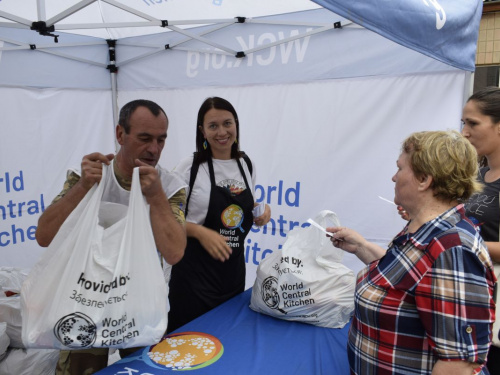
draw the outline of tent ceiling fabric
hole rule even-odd
[[[408,0],[401,2],[373,0],[355,3],[350,0],[319,0],[314,2],[303,0],[285,0],[279,1],[257,0],[234,1],[222,0],[192,0],[186,1],[164,0],[0,0],[0,52],[31,50],[54,54],[104,68],[110,63],[106,39],[118,40],[117,47],[130,43],[128,37],[161,33],[170,41],[152,45],[142,44],[136,49],[146,56],[157,53],[165,49],[192,50],[186,46],[186,42],[193,41],[203,43],[196,48],[207,50],[207,44],[210,52],[225,55],[244,56],[262,49],[273,47],[272,43],[245,51],[241,51],[216,42],[209,36],[215,31],[238,23],[238,17],[245,17],[247,24],[261,22],[297,25],[301,23],[308,28],[300,35],[294,35],[290,40],[305,37],[335,28],[332,22],[324,23],[309,19],[306,23],[295,16],[305,10],[325,8],[343,17],[343,27],[348,19],[389,39],[440,61],[463,70],[474,71],[474,61],[482,4],[481,0]],[[76,49],[67,49],[62,52],[64,47],[98,45],[101,51],[94,60]],[[46,29],[39,30],[43,36],[30,29],[37,20],[45,22]],[[270,17],[263,19],[255,17],[287,13],[290,19]],[[192,26],[211,25],[197,28],[195,33]],[[288,42],[281,39],[274,45]],[[138,53],[133,59],[143,58]],[[56,35],[59,43],[53,43]]]
[[[192,38],[177,32],[154,34],[125,38],[116,41],[112,66],[118,69],[117,80],[119,90],[193,87],[259,84],[272,84],[358,77],[429,72],[435,73],[456,70],[451,66],[400,45],[329,11],[323,8],[288,14],[258,18],[251,22],[201,26],[189,29]],[[0,84],[14,86],[85,88],[109,88],[111,84],[107,67],[111,60],[106,41],[98,38],[61,33],[60,42],[56,43],[30,30],[0,28],[0,40],[4,40],[4,52],[0,51]],[[239,52],[244,58],[235,57]],[[33,43],[36,49],[30,50]],[[338,22],[342,27],[336,28]]]
[[[483,0],[415,0],[393,1],[367,0],[361,1],[311,0],[320,5],[347,18],[358,24],[400,44],[463,70],[475,71],[475,55],[483,4]]]
[[[198,25],[236,17],[245,17],[250,18],[319,8],[321,6],[306,0],[240,0],[236,1],[220,0],[191,0],[187,1],[164,0],[17,0],[2,0],[0,4],[0,16],[12,22],[22,23],[30,28],[32,21],[38,20],[47,22],[49,26],[54,25],[56,30],[67,31],[109,39],[120,39],[126,37],[162,32],[162,21],[168,21],[169,25],[180,26]],[[19,1],[23,1],[23,7],[19,6]]]

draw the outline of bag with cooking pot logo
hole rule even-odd
[[[281,251],[274,252],[261,261],[257,269],[257,276],[253,287],[250,306],[254,310],[281,319],[302,322],[324,327],[335,328],[343,328],[349,321],[354,309],[354,302],[355,276],[352,270],[342,264],[343,250],[334,247],[324,233],[314,226],[308,227],[297,227],[290,231]],[[315,221],[324,228],[328,226],[340,226],[337,216],[334,212],[323,210],[316,216]]]
[[[95,185],[68,217],[39,261],[30,272],[21,289],[22,337],[25,346],[29,348],[53,348],[67,350],[107,347],[122,348],[147,346],[158,342],[166,330],[168,309],[168,290],[163,274],[150,223],[149,206],[142,195],[138,168],[134,168],[129,206],[101,202],[107,173],[113,173],[112,167],[103,165],[102,182]]]

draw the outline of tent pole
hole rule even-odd
[[[113,126],[112,128],[114,133],[115,126],[118,124],[118,105],[117,82],[117,76],[118,68],[116,65],[116,52],[115,48],[116,44],[116,40],[107,39],[109,55],[109,64],[106,68],[110,71],[112,102]],[[115,152],[118,152],[119,146],[115,136]]]
[[[115,127],[118,123],[118,105],[117,84],[117,73],[112,71],[111,76],[112,96],[113,118],[113,133],[115,128]],[[115,136],[115,152],[118,152],[120,147]]]

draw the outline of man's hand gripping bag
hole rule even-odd
[[[281,251],[274,252],[261,261],[257,269],[257,276],[253,287],[250,306],[254,310],[281,319],[302,322],[324,327],[335,328],[342,328],[347,324],[354,310],[355,275],[352,271],[342,264],[343,250],[335,248],[323,232],[312,226],[303,228],[297,227],[290,231]],[[340,225],[335,213],[326,210],[320,212],[314,220],[323,227]]]
[[[39,261],[30,272],[21,289],[22,338],[27,348],[53,348],[69,350],[105,347],[121,348],[147,346],[159,342],[166,329],[168,309],[168,290],[161,267],[150,223],[149,206],[142,195],[139,176],[139,168],[134,168],[129,206],[117,205],[123,208],[122,218],[116,218],[116,212],[109,213],[111,204],[101,201],[105,183],[96,184],[68,217]],[[103,166],[103,176],[102,181],[106,181],[105,174],[113,172],[111,167]],[[99,220],[100,206],[107,207],[100,211],[108,216]]]

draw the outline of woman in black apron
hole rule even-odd
[[[252,165],[247,156],[239,150],[239,127],[237,114],[232,105],[223,98],[213,97],[206,100],[201,106],[198,114],[196,142],[197,150],[194,156],[183,161],[176,169],[189,181],[190,187],[186,210],[186,230],[188,237],[188,243],[183,259],[172,267],[169,296],[170,307],[167,332],[171,332],[243,291],[245,286],[245,270],[244,241],[253,223],[264,226],[270,219],[270,208],[266,205],[263,214],[254,218],[252,211],[256,205],[252,193],[253,184]]]

